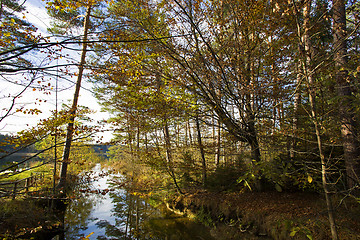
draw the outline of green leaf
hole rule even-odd
[[[292,236],[293,238],[300,229],[299,227],[294,227],[291,232],[290,234],[291,238]]]
[[[248,182],[245,180],[244,181],[244,185],[248,187],[251,192],[252,190],[252,189]]]
[[[279,184],[275,184],[275,188],[278,192],[282,192],[282,188]]]

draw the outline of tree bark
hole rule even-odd
[[[83,37],[82,52],[80,61],[78,74],[72,106],[70,110],[70,117],[69,122],[67,128],[67,132],[63,155],[62,159],[62,163],[60,173],[60,179],[57,188],[60,188],[66,186],[67,169],[69,162],[69,158],[72,140],[74,129],[74,123],[76,115],[79,95],[84,68],[85,63],[85,59],[87,51],[87,41],[88,31],[90,24],[90,20],[91,6],[90,4],[87,8],[86,14],[84,22]]]
[[[346,25],[345,0],[333,0],[333,46],[336,76],[337,89],[337,93],[340,99],[339,110],[340,115],[341,131],[344,152],[345,166],[346,164],[347,182],[348,188],[354,188],[359,182],[360,171],[359,156],[359,143],[357,139],[356,123],[354,117],[354,111],[352,107],[352,102],[353,94],[348,80],[348,72],[346,69],[347,61],[346,56],[347,52],[346,39]]]
[[[185,140],[185,145],[187,148],[188,144],[188,125],[186,120],[185,125],[185,137],[184,142]]]
[[[296,83],[297,85],[294,96],[293,114],[292,121],[292,133],[290,145],[290,158],[293,159],[295,158],[295,154],[297,142],[297,140],[296,136],[298,131],[299,125],[299,108],[301,101],[301,90],[300,88],[302,80],[301,67],[301,62],[300,62],[297,67],[297,72]],[[300,45],[299,47],[299,52],[301,52]]]
[[[191,130],[192,128],[191,127],[190,120],[187,120],[186,125],[187,131],[188,129],[188,134],[189,146],[191,147],[193,143],[192,135]]]
[[[146,135],[148,135],[146,131],[145,132],[144,134],[145,138],[145,152],[148,153],[148,136]]]
[[[136,138],[137,143],[136,144],[136,150],[137,156],[139,156],[140,150],[140,123],[137,123],[137,127]]]
[[[303,11],[304,23],[303,22],[304,33],[302,37],[302,45],[304,46],[303,57],[303,71],[306,78],[306,82],[308,87],[309,95],[309,100],[311,112],[311,118],[315,128],[315,131],[318,147],[321,163],[322,184],[325,196],[330,227],[331,231],[332,239],[337,240],[339,235],[337,233],[333,207],[327,181],[327,168],[325,158],[323,151],[323,145],[316,110],[316,104],[315,100],[316,94],[314,75],[312,67],[311,45],[310,38],[310,24],[311,0],[307,0],[304,7]]]
[[[165,142],[166,154],[167,166],[169,174],[173,180],[175,186],[177,190],[181,195],[182,193],[180,186],[179,188],[175,174],[173,166],[173,161],[172,157],[171,146],[170,135],[168,126],[166,118],[165,117],[164,124],[164,134]]]
[[[202,161],[202,182],[203,186],[205,186],[207,175],[206,159],[205,158],[204,147],[203,147],[201,134],[200,123],[198,114],[197,114],[195,119],[196,123],[197,137],[199,147]]]
[[[216,167],[219,167],[220,163],[221,146],[221,128],[220,124],[221,124],[219,120],[218,121],[218,125],[216,126],[217,128],[216,142],[216,146],[215,161]]]
[[[261,158],[260,149],[255,126],[255,116],[251,113],[250,112],[248,119],[249,117],[248,123],[248,127],[247,131],[248,133],[247,140],[250,145],[251,149],[251,158],[257,162],[260,162]]]

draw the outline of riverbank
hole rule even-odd
[[[306,193],[302,192],[292,193],[268,192],[224,193],[217,193],[202,191],[182,195],[178,195],[166,200],[168,207],[178,213],[185,214],[217,229],[214,233],[223,239],[241,239],[242,233],[249,233],[257,237],[266,236],[272,239],[331,239],[330,230],[328,222],[325,202],[321,195],[313,193]],[[358,204],[349,199],[336,209],[336,211],[339,239],[360,239],[360,210]]]
[[[311,239],[326,240],[331,239],[326,203],[322,194],[311,189],[302,190],[294,187],[287,191],[276,191],[276,186],[264,192],[251,191],[246,187],[238,184],[239,174],[235,168],[224,168],[214,181],[215,185],[203,187],[201,184],[191,183],[187,179],[188,175],[177,175],[181,186],[181,190],[184,194],[178,194],[171,178],[163,172],[144,167],[139,164],[126,164],[122,162],[116,162],[112,167],[121,170],[126,177],[131,180],[131,187],[129,191],[142,197],[164,202],[170,210],[178,214],[193,218],[208,226],[212,227],[212,235],[216,239],[244,239],[244,234],[251,235],[256,239],[262,238],[273,239]],[[339,239],[351,240],[360,239],[360,204],[353,198],[333,194],[333,198]],[[305,183],[311,182],[306,178]]]
[[[49,239],[49,235],[54,235],[59,232],[62,227],[62,221],[54,208],[51,208],[51,200],[36,199],[26,198],[28,199],[6,200],[0,200],[0,239],[30,239],[30,237],[37,239]]]

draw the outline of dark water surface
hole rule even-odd
[[[178,240],[190,240],[203,239],[210,240],[214,239],[210,233],[210,229],[187,218],[177,216],[168,212],[164,209],[154,208],[144,200],[138,197],[128,193],[125,189],[118,187],[121,180],[122,176],[113,174],[107,175],[102,175],[101,166],[97,165],[93,170],[93,176],[99,176],[91,184],[87,190],[80,192],[78,197],[70,203],[65,212],[65,236],[58,236],[57,239],[74,239],[78,240],[87,237],[90,239],[131,239]]]

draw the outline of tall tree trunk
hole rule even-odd
[[[136,146],[137,157],[138,155],[139,157],[140,149],[140,123],[138,123],[137,126],[136,141],[137,141]]]
[[[189,143],[190,147],[191,147],[193,143],[191,131],[192,128],[191,127],[190,120],[189,120],[186,122],[187,126],[188,133]]]
[[[251,160],[257,162],[257,163],[261,161],[261,157],[260,148],[257,136],[257,134],[255,126],[255,118],[254,116],[251,112],[249,115],[248,126],[248,130],[249,136],[246,138],[248,138],[248,142],[250,146],[251,150]],[[255,184],[255,187],[257,191],[263,191],[264,187],[264,181],[263,174],[264,173],[260,172],[259,178]]]
[[[66,184],[67,173],[67,169],[69,162],[69,158],[74,129],[74,123],[76,115],[79,95],[84,68],[85,60],[87,49],[87,43],[88,31],[90,24],[90,20],[91,6],[90,4],[87,8],[86,14],[84,22],[83,35],[82,52],[80,61],[78,74],[72,106],[70,110],[70,117],[69,122],[67,128],[67,132],[63,155],[62,159],[62,163],[60,173],[60,178],[59,183],[57,187],[60,188],[65,186]]]
[[[181,130],[179,122],[178,124],[177,122],[175,126],[176,134],[176,147],[179,148],[181,144],[180,143],[180,132]]]
[[[258,141],[256,137],[256,136],[251,140],[250,144],[251,152],[251,158],[257,162],[260,162],[260,150]]]
[[[327,179],[327,169],[325,157],[323,150],[322,141],[318,123],[317,122],[317,118],[315,110],[315,103],[313,91],[312,89],[309,95],[309,100],[311,108],[311,113],[315,130],[318,146],[321,163],[322,184],[325,196],[328,214],[330,227],[333,240],[337,240],[338,238],[334,213],[334,210],[331,198],[331,194],[329,190]],[[311,82],[309,82],[310,86]]]
[[[205,158],[204,147],[203,147],[201,134],[200,123],[198,114],[197,113],[195,118],[196,124],[197,136],[198,144],[198,148],[199,146],[202,162],[202,182],[203,186],[205,186],[207,175],[206,159]]]
[[[299,61],[299,63],[297,67],[296,88],[294,96],[293,116],[292,119],[292,133],[290,147],[290,158],[293,159],[295,158],[295,154],[297,142],[297,138],[296,138],[299,126],[299,108],[301,101],[301,88],[300,88],[302,80],[301,67],[301,61]],[[301,52],[300,45],[299,43],[299,52]]]
[[[128,144],[127,144],[129,148],[130,152],[131,155],[134,156],[133,138],[131,126],[130,125],[128,120],[127,125],[128,123],[127,130],[128,140]]]
[[[185,140],[185,145],[187,148],[188,144],[188,125],[186,120],[185,125],[185,137],[184,142]]]
[[[216,129],[215,131],[216,126],[215,122],[216,122],[214,113],[211,118],[212,122],[211,124],[212,130],[212,137],[213,143],[215,146],[216,138]]]
[[[221,146],[221,128],[220,124],[221,124],[219,120],[218,119],[217,131],[216,140],[216,144],[215,161],[216,167],[219,167],[220,163]]]
[[[148,152],[148,135],[146,131],[145,130],[144,136],[145,134],[145,150],[147,154]]]
[[[181,188],[179,186],[177,182],[173,166],[173,161],[172,157],[170,135],[168,126],[166,118],[165,117],[164,124],[164,134],[165,142],[166,154],[167,166],[169,174],[173,180],[175,186],[178,191],[178,192],[182,194]]]
[[[309,95],[309,100],[311,111],[311,118],[315,128],[315,131],[318,147],[321,163],[322,184],[325,196],[328,214],[330,227],[333,240],[337,240],[338,238],[335,220],[333,207],[327,181],[327,168],[325,158],[323,151],[323,146],[316,110],[316,101],[315,103],[316,92],[314,79],[314,75],[312,67],[311,45],[309,32],[310,28],[310,24],[311,0],[307,0],[304,7],[303,11],[304,23],[303,22],[304,33],[302,39],[302,45],[304,46],[303,57],[303,71],[306,78],[306,82],[308,87]]]
[[[260,162],[261,158],[259,142],[258,141],[257,134],[255,126],[255,118],[252,113],[251,113],[249,117],[250,120],[248,122],[248,134],[249,132],[248,141],[249,142],[251,149],[251,158],[257,162]]]
[[[345,0],[333,0],[333,47],[336,72],[336,80],[338,92],[338,95],[340,99],[339,109],[341,125],[341,133],[342,137],[347,177],[347,184],[349,188],[355,187],[359,182],[360,171],[359,156],[359,143],[356,138],[357,134],[356,127],[356,123],[354,119],[354,111],[352,105],[352,100],[353,96],[348,79],[348,72],[346,69],[347,61],[346,56],[347,52],[346,39],[346,23]]]

